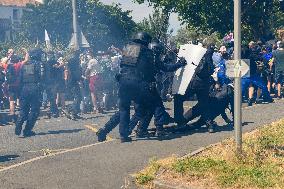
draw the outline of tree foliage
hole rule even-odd
[[[150,14],[148,18],[144,18],[138,25],[139,30],[148,32],[151,36],[156,38],[162,41],[166,42],[168,38],[172,31],[168,31],[169,29],[169,17],[168,13],[160,9],[156,8],[155,7],[151,16]]]
[[[215,32],[209,35],[208,35],[197,29],[192,27],[187,27],[189,28],[182,28],[177,31],[177,35],[176,36],[175,35],[173,40],[174,40],[176,44],[185,44],[190,42],[191,41],[199,41],[205,39],[206,37],[207,41],[209,41],[217,45],[220,45],[222,42],[221,37],[219,33]]]
[[[206,33],[210,33],[217,32],[223,35],[228,32],[233,30],[233,0],[178,0],[136,0],[137,3],[149,2],[157,7],[165,7],[169,8],[173,11],[178,13],[183,22]],[[279,0],[242,0],[242,26],[244,39],[268,39],[272,37],[271,35],[277,27],[283,27],[283,13],[280,12],[279,7]]]
[[[89,43],[96,49],[103,49],[108,47],[113,44],[120,47],[132,34],[136,27],[135,23],[129,15],[130,11],[123,11],[119,5],[105,5],[97,0],[77,0],[77,10],[79,27],[81,28]],[[23,22],[24,36],[33,41],[37,40],[44,41],[44,28],[49,32],[51,38],[51,42],[59,41],[66,45],[69,43],[73,32],[72,21],[72,5],[71,0],[45,0],[43,4],[33,5],[28,6],[29,10],[24,13],[23,18]]]

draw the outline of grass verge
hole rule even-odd
[[[196,156],[181,158],[172,157],[164,160],[151,160],[149,166],[136,175],[136,182],[140,185],[146,188],[152,188],[152,182],[154,179],[158,179],[179,185],[188,186],[200,186],[203,188],[210,188],[212,189],[227,188],[233,189],[238,188],[250,189],[259,188],[284,188],[284,119],[279,121],[265,126],[252,132],[244,134],[243,139],[243,151],[241,155],[238,155],[235,151],[235,144],[233,139],[227,139],[203,151]]]

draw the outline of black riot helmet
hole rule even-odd
[[[152,50],[153,50],[154,53],[160,54],[164,52],[165,50],[165,48],[163,44],[158,41],[154,40],[156,41],[154,41],[149,44],[149,48]]]
[[[150,42],[151,42],[152,38],[147,32],[139,32],[134,36],[133,40],[134,42],[143,44],[147,46]]]
[[[40,48],[36,48],[29,51],[29,56],[31,60],[34,60],[41,61],[43,53],[43,52]]]

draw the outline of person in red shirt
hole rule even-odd
[[[10,104],[10,115],[14,121],[16,120],[15,111],[15,101],[17,100],[19,93],[20,82],[19,75],[20,71],[22,67],[28,60],[28,54],[26,50],[24,50],[25,52],[25,58],[22,62],[20,59],[17,55],[12,54],[9,58],[8,60],[8,64],[6,64],[5,73],[6,71],[6,85],[8,89],[8,93]]]

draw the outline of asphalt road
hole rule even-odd
[[[120,188],[125,182],[125,178],[130,174],[137,172],[147,164],[150,158],[156,157],[159,158],[166,157],[174,154],[181,156],[199,148],[203,147],[229,137],[233,136],[233,128],[224,124],[224,123],[219,117],[216,122],[220,125],[216,133],[209,134],[205,128],[188,132],[172,134],[164,140],[160,141],[155,138],[135,140],[131,143],[120,144],[119,140],[114,139],[119,136],[116,128],[109,136],[115,140],[104,143],[98,143],[95,132],[98,128],[102,127],[112,113],[109,114],[87,115],[85,120],[77,121],[70,121],[65,118],[53,119],[40,119],[35,128],[36,136],[28,138],[22,138],[14,135],[14,126],[10,125],[0,127],[0,140],[1,144],[0,153],[0,166],[4,168],[0,172],[0,189],[59,189],[64,188],[73,189],[89,189],[113,189]],[[284,117],[284,101],[282,100],[275,103],[258,105],[243,109],[244,132],[247,132],[265,124],[270,123]],[[170,112],[173,104],[167,104]],[[187,107],[192,104],[186,104]],[[45,157],[44,154],[50,154]]]

